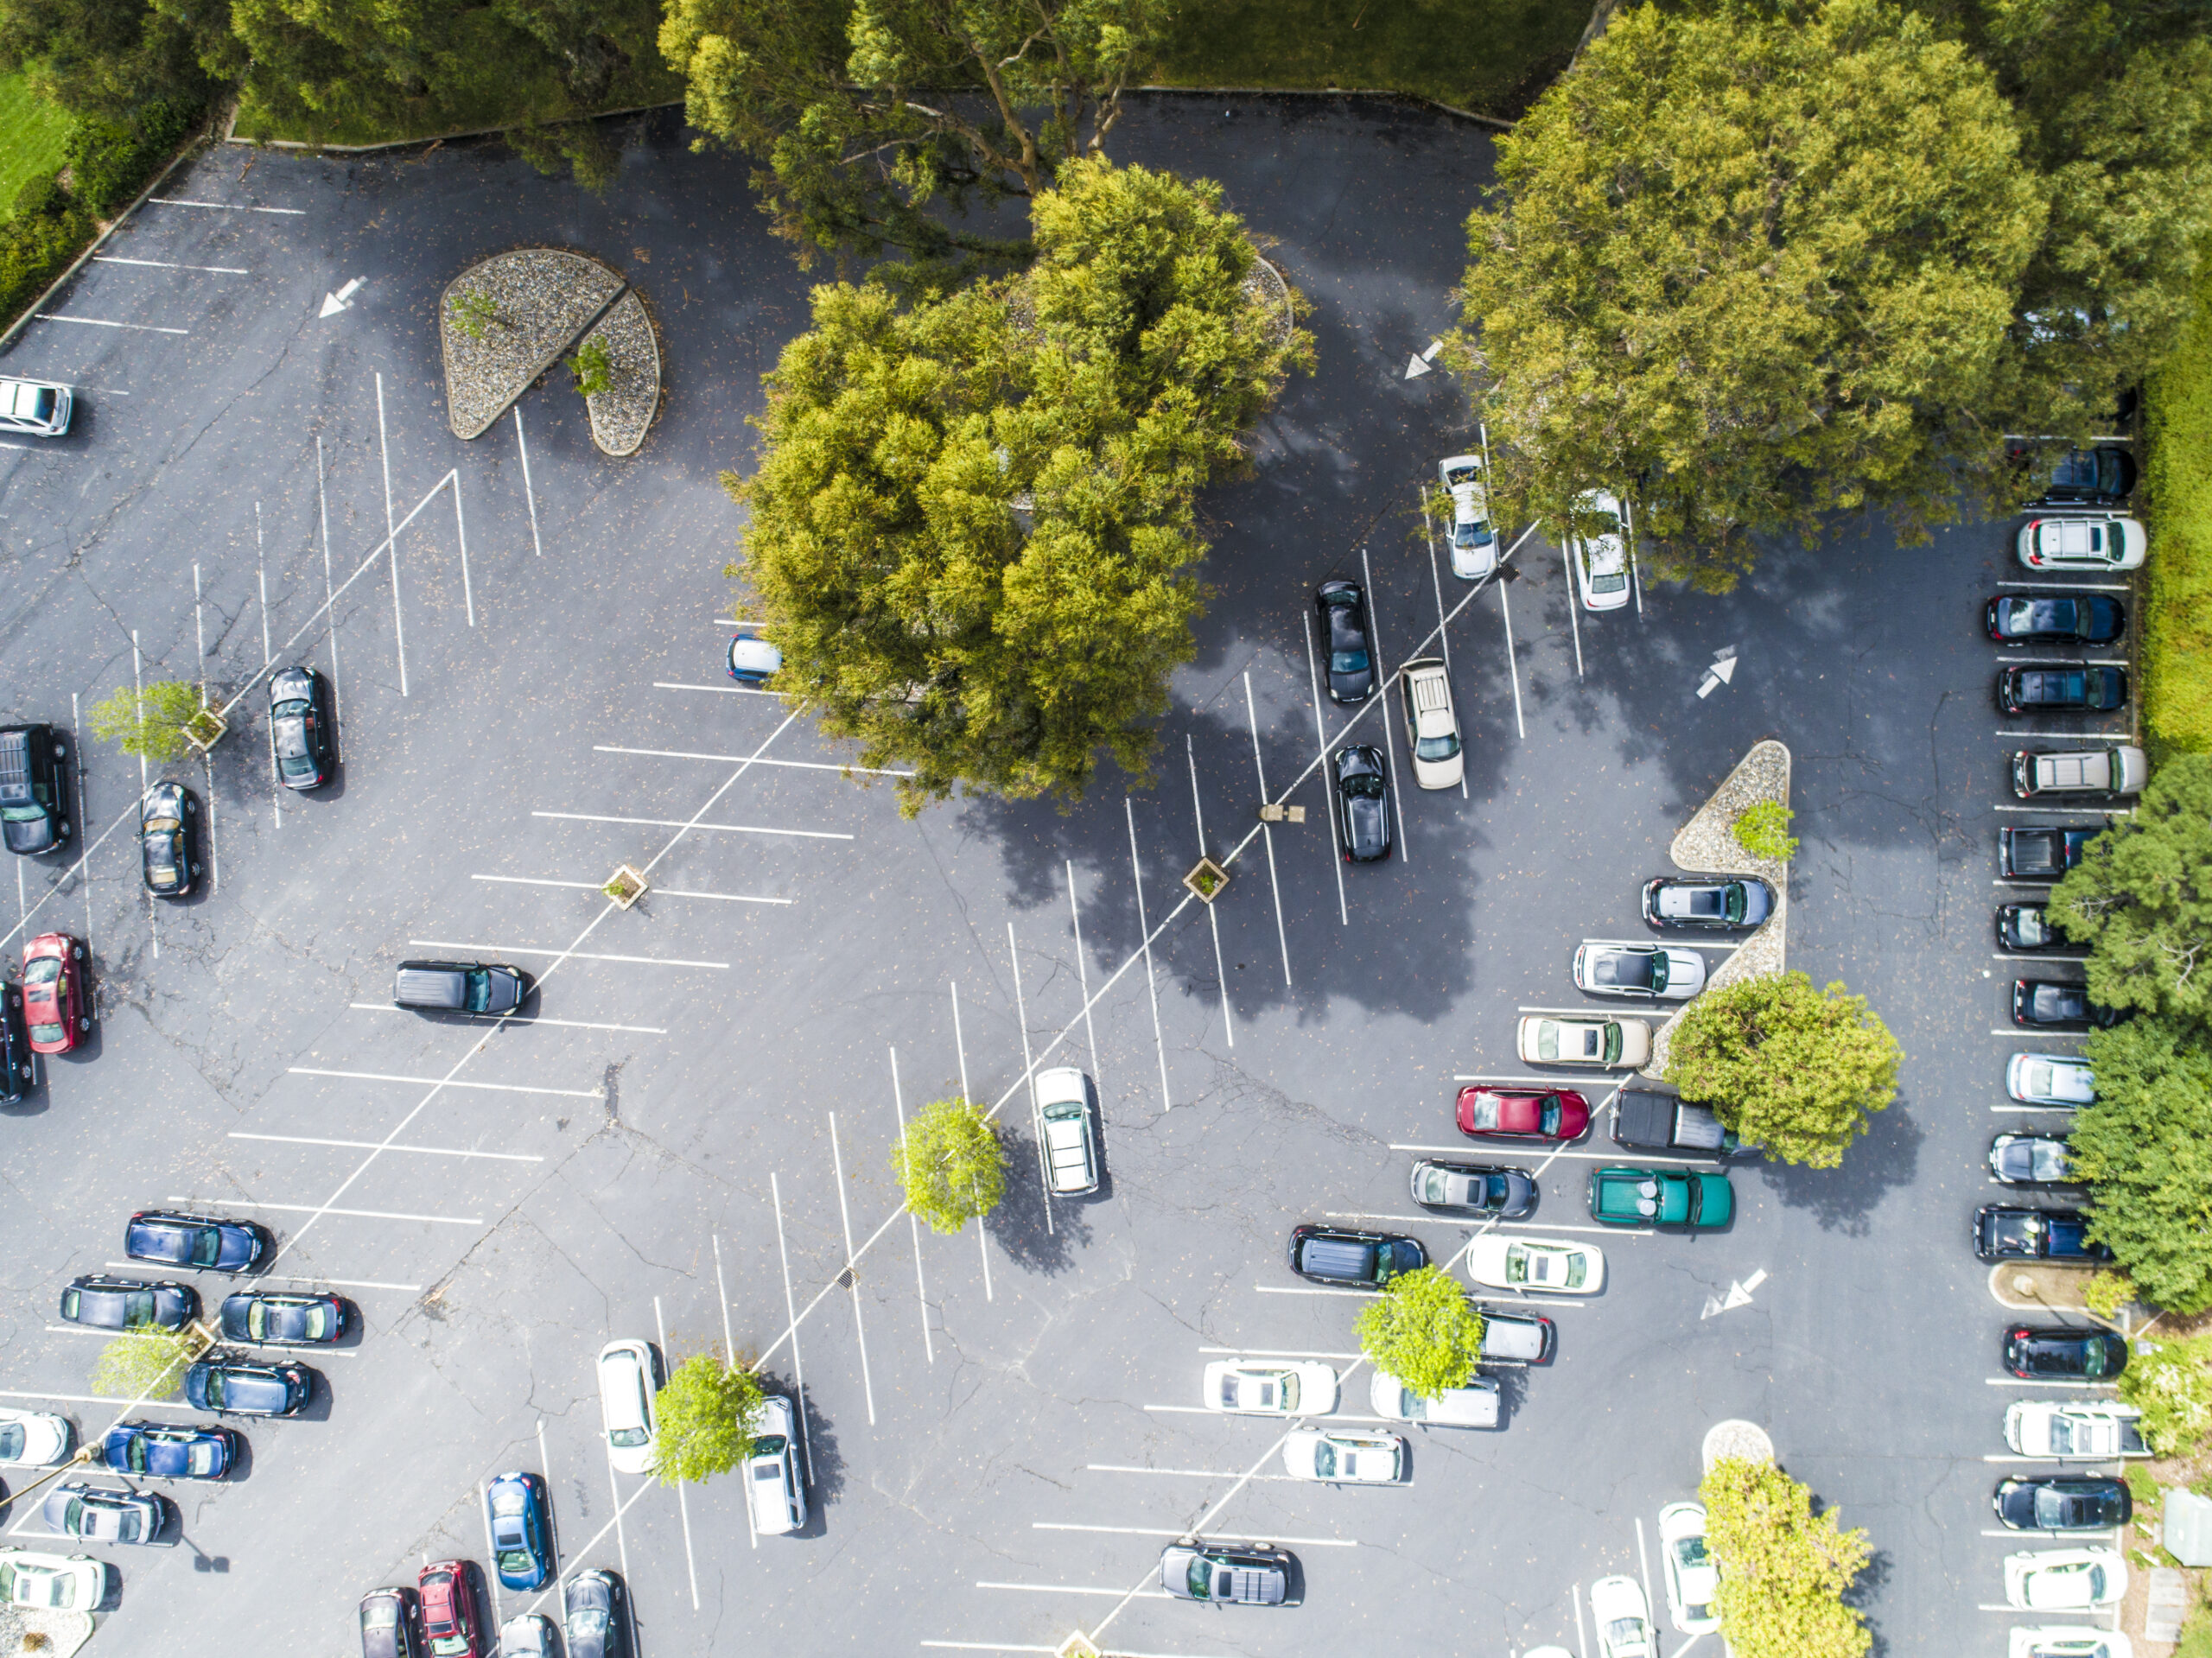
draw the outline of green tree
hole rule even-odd
[[[813,328],[788,345],[770,376],[758,471],[724,481],[751,511],[737,575],[784,655],[783,676],[830,735],[859,740],[864,765],[912,770],[899,786],[908,813],[961,787],[1014,797],[1080,798],[1103,753],[1141,778],[1173,670],[1195,653],[1190,628],[1201,607],[1193,497],[1203,484],[1241,461],[1236,435],[1258,418],[1289,371],[1310,362],[1311,340],[1251,283],[1257,257],[1212,185],[1079,160],[1032,207],[1039,257],[1026,275],[904,302],[880,286],[824,285],[813,292]]]
[[[1394,1377],[1421,1397],[1433,1399],[1446,1391],[1464,1385],[1475,1370],[1479,1357],[1483,1325],[1482,1315],[1455,1280],[1440,1267],[1432,1265],[1391,1279],[1381,1298],[1363,1306],[1355,1324],[1363,1355],[1381,1371]]]
[[[1851,1142],[1867,1129],[1870,1115],[1892,1102],[1902,1051],[1880,1019],[1839,981],[1818,992],[1802,971],[1745,980],[1705,993],[1689,1004],[1672,1037],[1665,1077],[1688,1098],[1710,1104],[1725,1125],[1776,1159],[1815,1167],[1836,1167]]]
[[[2117,1382],[2120,1399],[2142,1411],[2141,1428],[2147,1443],[2163,1457],[2187,1458],[2195,1455],[2212,1432],[2212,1368],[2207,1365],[2209,1343],[2202,1337],[2147,1342],[2148,1350],[2134,1353]]]
[[[893,1148],[893,1164],[909,1210],[942,1234],[951,1234],[995,1209],[1005,1190],[1007,1154],[992,1122],[973,1102],[959,1097],[930,1102],[908,1126]]]
[[[1866,1532],[1839,1528],[1833,1510],[1813,1514],[1810,1491],[1768,1463],[1723,1458],[1704,1476],[1699,1496],[1707,1511],[1707,1547],[1719,1570],[1717,1604],[1722,1637],[1737,1658],[1860,1658],[1872,1644],[1862,1615],[1840,1598],[1872,1558]]]
[[[103,1397],[127,1401],[162,1401],[175,1396],[181,1389],[184,1375],[200,1343],[188,1332],[148,1329],[118,1336],[105,1344],[96,1356],[91,1379],[94,1393]]]
[[[2212,1020],[2212,754],[2174,756],[2160,765],[2131,816],[2121,817],[2089,843],[2082,862],[2058,884],[2050,898],[2053,918],[2069,937],[2092,946],[2087,967],[2089,992],[2101,1004]]]
[[[565,365],[570,370],[577,392],[587,399],[611,390],[613,384],[613,368],[611,353],[603,337],[595,334],[584,341],[573,357],[565,360]]]
[[[659,49],[684,80],[688,122],[708,138],[742,147],[756,163],[752,186],[780,232],[798,245],[803,265],[820,249],[870,258],[893,246],[928,260],[963,254],[1020,260],[1030,251],[1023,239],[947,222],[945,213],[1045,194],[1064,161],[1098,155],[1120,112],[1122,89],[1150,63],[1173,10],[1167,0],[836,0],[796,6],[772,0],[666,0]]]
[[[1499,145],[1494,206],[1471,217],[1465,320],[1481,332],[1477,371],[1503,480],[1536,516],[1558,523],[1576,492],[1599,485],[1626,491],[1660,573],[1726,591],[1751,560],[1751,536],[1790,530],[1810,537],[1834,510],[1883,505],[1908,533],[1960,515],[1959,483],[1996,465],[1986,407],[2005,387],[2017,299],[2049,218],[2045,187],[2020,161],[2018,122],[1986,67],[1882,0],[1828,0],[1762,15],[1744,7],[1624,11]]]
[[[730,1471],[749,1456],[765,1401],[762,1389],[750,1369],[727,1365],[714,1353],[699,1353],[677,1364],[656,1397],[658,1430],[652,1472],[665,1485],[701,1482]]]
[[[187,734],[211,741],[216,728],[205,708],[200,688],[186,682],[162,681],[145,686],[142,696],[130,688],[120,688],[111,696],[93,704],[88,712],[94,735],[101,740],[118,742],[124,753],[164,763],[179,759],[192,750]]]
[[[2095,1099],[2075,1115],[2068,1139],[2074,1172],[2094,1186],[2089,1235],[2109,1248],[2141,1299],[2171,1312],[2190,1314],[2212,1305],[2212,1059],[2198,1030],[2164,1018],[2145,1017],[2090,1035],[2087,1054],[2095,1078]]]

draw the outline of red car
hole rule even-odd
[[[1578,1092],[1503,1089],[1471,1085],[1460,1089],[1457,1102],[1456,1124],[1464,1134],[1479,1138],[1500,1137],[1564,1142],[1578,1139],[1587,1130],[1591,1113],[1586,1099]]]
[[[24,948],[22,991],[30,1044],[34,1051],[44,1054],[63,1053],[74,1048],[81,1032],[90,1030],[92,1020],[83,995],[82,965],[86,948],[68,935],[56,932],[35,937]]]
[[[418,1578],[422,1624],[434,1658],[486,1658],[470,1564],[461,1560],[430,1563],[423,1568]]]

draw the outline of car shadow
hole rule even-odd
[[[804,1434],[803,1458],[807,1477],[808,1521],[796,1535],[812,1539],[826,1534],[826,1509],[841,1499],[847,1485],[847,1467],[834,1426],[819,1409],[812,1395],[808,1395],[803,1404]]]
[[[254,1467],[254,1458],[251,1437],[243,1428],[233,1426],[232,1431],[236,1434],[234,1455],[224,1480],[216,1483],[235,1483],[251,1480]]]
[[[1011,1128],[1001,1127],[1001,1136],[1007,1155],[1007,1190],[997,1206],[983,1223],[1007,1256],[1023,1270],[1050,1277],[1071,1266],[1076,1248],[1089,1243],[1094,1233],[1082,1203],[1048,1197],[1043,1186],[1037,1146],[1032,1139]],[[1090,1197],[1106,1195],[1109,1184],[1102,1181],[1101,1191]]]
[[[285,1420],[325,1423],[332,1419],[333,1400],[330,1379],[325,1373],[309,1367],[310,1389],[309,1398],[301,1409]]]
[[[1897,1101],[1871,1117],[1868,1131],[1849,1147],[1839,1169],[1817,1169],[1770,1162],[1758,1166],[1769,1189],[1785,1206],[1808,1211],[1821,1229],[1860,1237],[1869,1231],[1871,1212],[1890,1192],[1909,1186],[1915,1178],[1918,1153],[1926,1134],[1912,1119],[1908,1095],[1901,1090]]]

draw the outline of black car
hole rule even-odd
[[[1524,1217],[1534,1209],[1538,1188],[1525,1169],[1421,1159],[1414,1164],[1410,1181],[1412,1199],[1424,1209],[1442,1213],[1516,1219]]]
[[[567,1658],[622,1658],[626,1650],[625,1605],[626,1593],[622,1579],[612,1572],[589,1568],[569,1578],[563,1595]]]
[[[397,1006],[423,1011],[498,1015],[518,1010],[533,987],[533,978],[522,969],[505,964],[417,961],[403,961],[397,969],[393,1000]]]
[[[2014,904],[1999,906],[1995,912],[1997,940],[2000,950],[2015,952],[2036,952],[2065,949],[2074,943],[2057,931],[2050,918],[2048,906],[2042,904]]]
[[[2013,1024],[2029,1028],[2088,1025],[2107,1029],[2130,1017],[2133,1010],[2105,1007],[2090,1001],[2084,984],[2024,979],[2015,981],[2012,992],[2012,1014]]]
[[[2043,883],[2055,883],[2082,861],[2088,843],[2101,832],[2101,827],[2068,827],[2044,825],[2003,828],[1999,832],[2000,873],[2007,879]]]
[[[394,1586],[374,1589],[362,1598],[359,1614],[363,1658],[423,1658],[416,1591],[410,1587]]]
[[[221,1335],[227,1340],[259,1344],[289,1345],[329,1344],[340,1339],[349,1322],[346,1305],[339,1297],[326,1293],[256,1290],[234,1293],[225,1298],[219,1311]]]
[[[200,872],[198,804],[191,791],[180,784],[164,779],[150,786],[142,798],[140,840],[143,878],[147,890],[159,898],[181,899],[189,895]]]
[[[151,1282],[100,1274],[77,1277],[62,1293],[58,1313],[64,1321],[101,1329],[126,1329],[149,1325],[168,1330],[180,1329],[197,1314],[200,1299],[190,1286],[165,1280]]]
[[[1345,581],[1332,581],[1321,585],[1313,595],[1325,659],[1325,679],[1329,696],[1336,703],[1348,705],[1362,702],[1375,689],[1376,679],[1364,594],[1359,585]]]
[[[246,1416],[281,1417],[298,1414],[313,1395],[313,1372],[299,1363],[267,1364],[219,1352],[191,1364],[184,1377],[185,1397],[194,1408]]]
[[[318,787],[328,779],[333,762],[332,727],[322,677],[313,668],[302,665],[286,668],[273,674],[269,683],[270,730],[277,780],[289,788],[302,791]]]
[[[1363,862],[1386,860],[1392,850],[1391,804],[1384,757],[1377,748],[1365,746],[1349,746],[1338,751],[1333,758],[1343,856],[1346,861]]]
[[[2117,1377],[2125,1369],[2128,1355],[2127,1342],[2111,1331],[2078,1327],[2012,1325],[2005,1333],[2002,1361],[2010,1375],[2021,1379],[2108,1380]]]
[[[127,1222],[124,1249],[127,1259],[199,1270],[238,1273],[248,1271],[264,1257],[272,1242],[269,1233],[256,1223],[169,1211],[140,1211]]]
[[[1997,685],[1997,701],[2002,711],[2008,715],[2070,711],[2108,712],[2125,707],[2128,695],[2128,679],[2125,668],[2080,663],[2056,666],[2013,667],[2000,670]]]
[[[2080,1184],[2071,1177],[2069,1148],[2065,1137],[2037,1133],[2000,1134],[1992,1140],[1987,1163],[1993,1178],[2001,1184],[2014,1185],[2057,1185]]]
[[[71,836],[65,792],[67,743],[48,724],[32,724],[0,728],[0,839],[10,852],[26,855],[50,851]]]
[[[2000,594],[1986,601],[1985,624],[1989,638],[2001,645],[2105,645],[2118,639],[2126,628],[2126,614],[2121,604],[2100,594],[2069,597],[2034,597],[2020,594]]]
[[[10,983],[0,988],[0,1102],[14,1103],[29,1096],[35,1078],[35,1066],[25,1017],[23,993],[21,986]]]
[[[2022,505],[2031,507],[2071,506],[2116,506],[2126,500],[2137,480],[2137,466],[2128,451],[2107,445],[2088,449],[2069,448],[2053,465],[2047,480]],[[2032,467],[2039,455],[2037,446],[2028,441],[2017,440],[2007,443],[2007,457],[2021,467]]]
[[[1660,877],[1647,882],[1643,889],[1642,912],[1647,925],[1661,929],[1730,930],[1760,925],[1773,913],[1776,895],[1770,883],[1755,877]]]
[[[2113,1259],[2110,1248],[2087,1238],[2087,1217],[2072,1210],[2042,1210],[2016,1205],[1993,1204],[1979,1209],[1974,1217],[1974,1248],[1978,1258],[1988,1261],[2021,1259],[2068,1261],[2104,1261]]]
[[[2010,1530],[2058,1532],[2099,1531],[2126,1525],[2133,1516],[2133,1503],[2127,1486],[2121,1479],[2099,1476],[2043,1476],[2005,1478],[1995,1487],[1992,1503],[2000,1524]]]
[[[1376,1288],[1401,1274],[1414,1271],[1428,1264],[1425,1248],[1418,1241],[1403,1236],[1305,1224],[1293,1229],[1288,1254],[1290,1268],[1298,1275],[1321,1283],[1363,1288]]]

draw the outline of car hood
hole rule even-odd
[[[4,835],[4,843],[10,851],[19,854],[31,854],[50,849],[57,842],[50,818],[20,822],[10,820],[0,823],[0,835]]]

